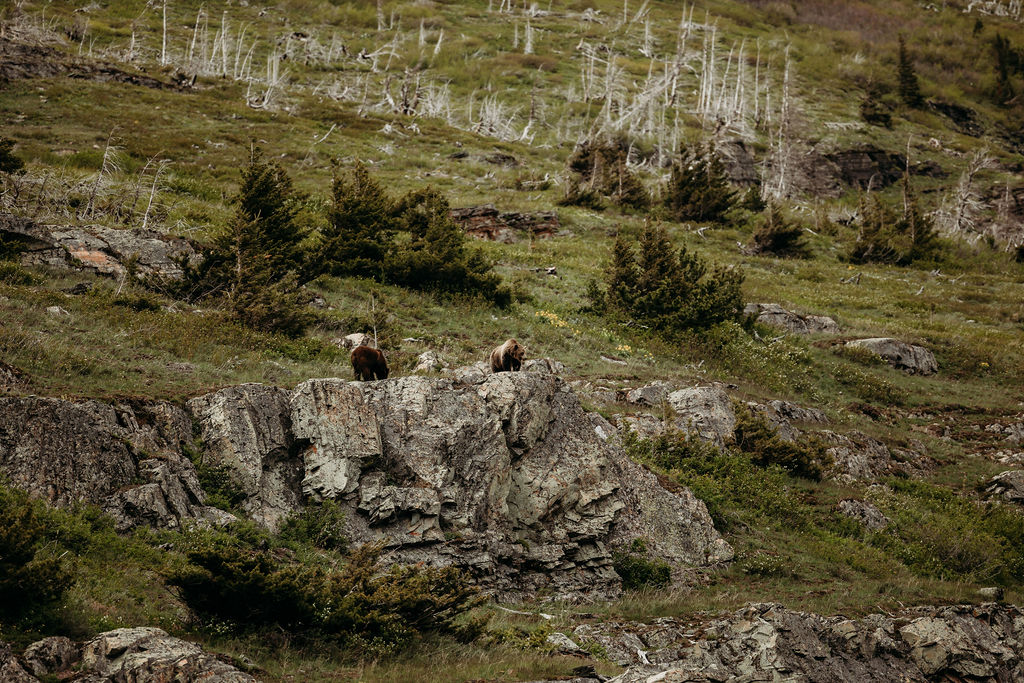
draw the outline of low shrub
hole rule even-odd
[[[658,559],[648,559],[646,545],[642,539],[636,538],[632,543],[628,550],[620,550],[613,552],[613,567],[622,580],[622,588],[629,590],[639,590],[647,588],[656,589],[666,587],[671,580],[671,567],[663,561]]]
[[[166,579],[200,620],[227,621],[239,632],[284,628],[299,638],[332,640],[374,656],[392,652],[424,633],[433,632],[459,636],[463,633],[456,620],[483,600],[462,572],[454,567],[386,566],[380,561],[383,545],[365,545],[347,555],[344,567],[293,562],[279,552],[244,542],[224,532],[195,532],[186,553],[188,564],[170,571]]]
[[[915,480],[893,479],[887,482],[887,490],[874,496],[873,500],[893,523],[884,531],[873,535],[870,540],[875,545],[891,552],[915,572],[944,579],[988,581],[1010,584],[1024,580],[1024,516],[1019,511],[998,503],[984,503],[972,500],[943,487]]]
[[[667,475],[679,483],[690,488],[696,497],[705,503],[717,529],[723,532],[746,525],[745,519],[760,517],[784,522],[789,528],[801,528],[808,522],[809,510],[791,489],[786,471],[778,465],[760,466],[754,464],[749,455],[728,450],[721,450],[677,432],[670,432],[651,439],[640,439],[630,432],[625,441],[625,447],[631,458]]]
[[[344,534],[344,513],[336,501],[326,500],[318,503],[310,503],[302,511],[288,519],[280,533],[282,540],[309,544],[320,549],[344,551],[348,545],[348,541]]]
[[[75,573],[56,542],[44,502],[30,500],[27,493],[0,485],[0,619],[45,619],[47,613],[74,584]]]
[[[0,283],[11,285],[20,286],[34,285],[40,282],[38,278],[24,268],[18,263],[13,261],[7,261],[0,259]]]
[[[800,442],[791,442],[783,440],[763,416],[746,407],[737,407],[734,435],[737,448],[750,456],[753,463],[763,467],[777,465],[797,476],[818,481],[822,478],[823,467],[828,461],[823,445],[816,438],[804,436]]]

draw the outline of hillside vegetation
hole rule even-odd
[[[22,261],[26,245],[0,228],[0,395],[174,401],[247,381],[292,387],[311,377],[352,377],[344,335],[368,332],[387,353],[392,377],[411,374],[421,352],[434,350],[452,367],[484,360],[492,347],[514,336],[532,357],[560,360],[586,408],[607,417],[666,417],[670,406],[627,404],[624,392],[662,379],[680,387],[722,382],[738,404],[734,438],[718,448],[677,434],[624,436],[628,454],[671,484],[692,488],[737,554],[729,566],[677,587],[641,543],[616,556],[627,592],[614,603],[518,605],[514,614],[477,598],[460,576],[384,567],[376,550],[331,542],[329,509],[274,536],[247,524],[221,532],[140,531],[122,536],[95,510],[54,511],[0,487],[0,519],[19,519],[30,542],[0,535],[0,603],[31,583],[44,599],[24,612],[0,610],[0,638],[20,644],[57,632],[80,638],[120,625],[156,625],[247,661],[264,680],[523,680],[568,675],[581,660],[552,653],[547,635],[574,623],[684,615],[699,618],[757,600],[828,614],[860,615],[909,605],[978,601],[977,588],[998,585],[1018,605],[1024,594],[1024,513],[983,490],[993,475],[1024,463],[1023,445],[1007,438],[1024,414],[1024,17],[1020,2],[708,0],[704,2],[288,0],[273,2],[19,0],[0,10],[0,212],[43,225],[145,229],[185,238],[206,256],[177,281],[142,275],[130,261],[118,278]],[[785,443],[745,403],[778,399],[822,410],[833,432],[856,432],[926,464],[870,480],[836,477],[819,436]],[[215,564],[243,565],[252,583],[217,589],[297,597],[303,616],[271,614],[248,630],[217,611]],[[485,204],[507,212],[557,211],[558,230],[545,239],[520,230],[511,243],[471,239],[449,210]],[[939,372],[909,375],[844,341],[888,336],[932,350]],[[751,301],[835,319],[840,334],[789,335],[742,312]],[[358,610],[383,610],[369,627],[349,618],[341,567],[365,572]],[[870,502],[890,520],[885,529],[867,529],[837,511],[848,499]],[[301,633],[318,608],[309,585],[335,592],[337,614]],[[203,486],[232,510],[231,485],[202,470]],[[590,655],[603,674],[618,671],[596,644]],[[5,542],[19,553],[20,567],[6,568]],[[437,618],[409,625],[418,609]]]

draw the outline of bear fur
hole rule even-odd
[[[491,370],[495,373],[505,371],[520,371],[525,353],[524,349],[515,339],[509,339],[493,350],[490,355]]]
[[[351,361],[356,380],[369,381],[376,379],[386,379],[389,373],[389,369],[386,358],[383,352],[370,346],[361,345],[354,348],[351,353]]]

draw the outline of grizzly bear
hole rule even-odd
[[[515,339],[509,339],[493,350],[490,355],[491,368],[494,373],[505,371],[520,371],[525,352],[524,349]]]
[[[370,346],[361,345],[354,348],[351,353],[351,361],[356,380],[369,381],[376,379],[387,379],[389,372],[387,361],[383,352]]]

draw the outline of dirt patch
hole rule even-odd
[[[61,75],[65,75],[71,78],[108,82],[120,82],[154,89],[183,90],[185,83],[170,83],[148,76],[123,70],[109,63],[72,56],[52,47],[10,42],[0,42],[0,85],[17,80],[36,78],[50,78]]]

